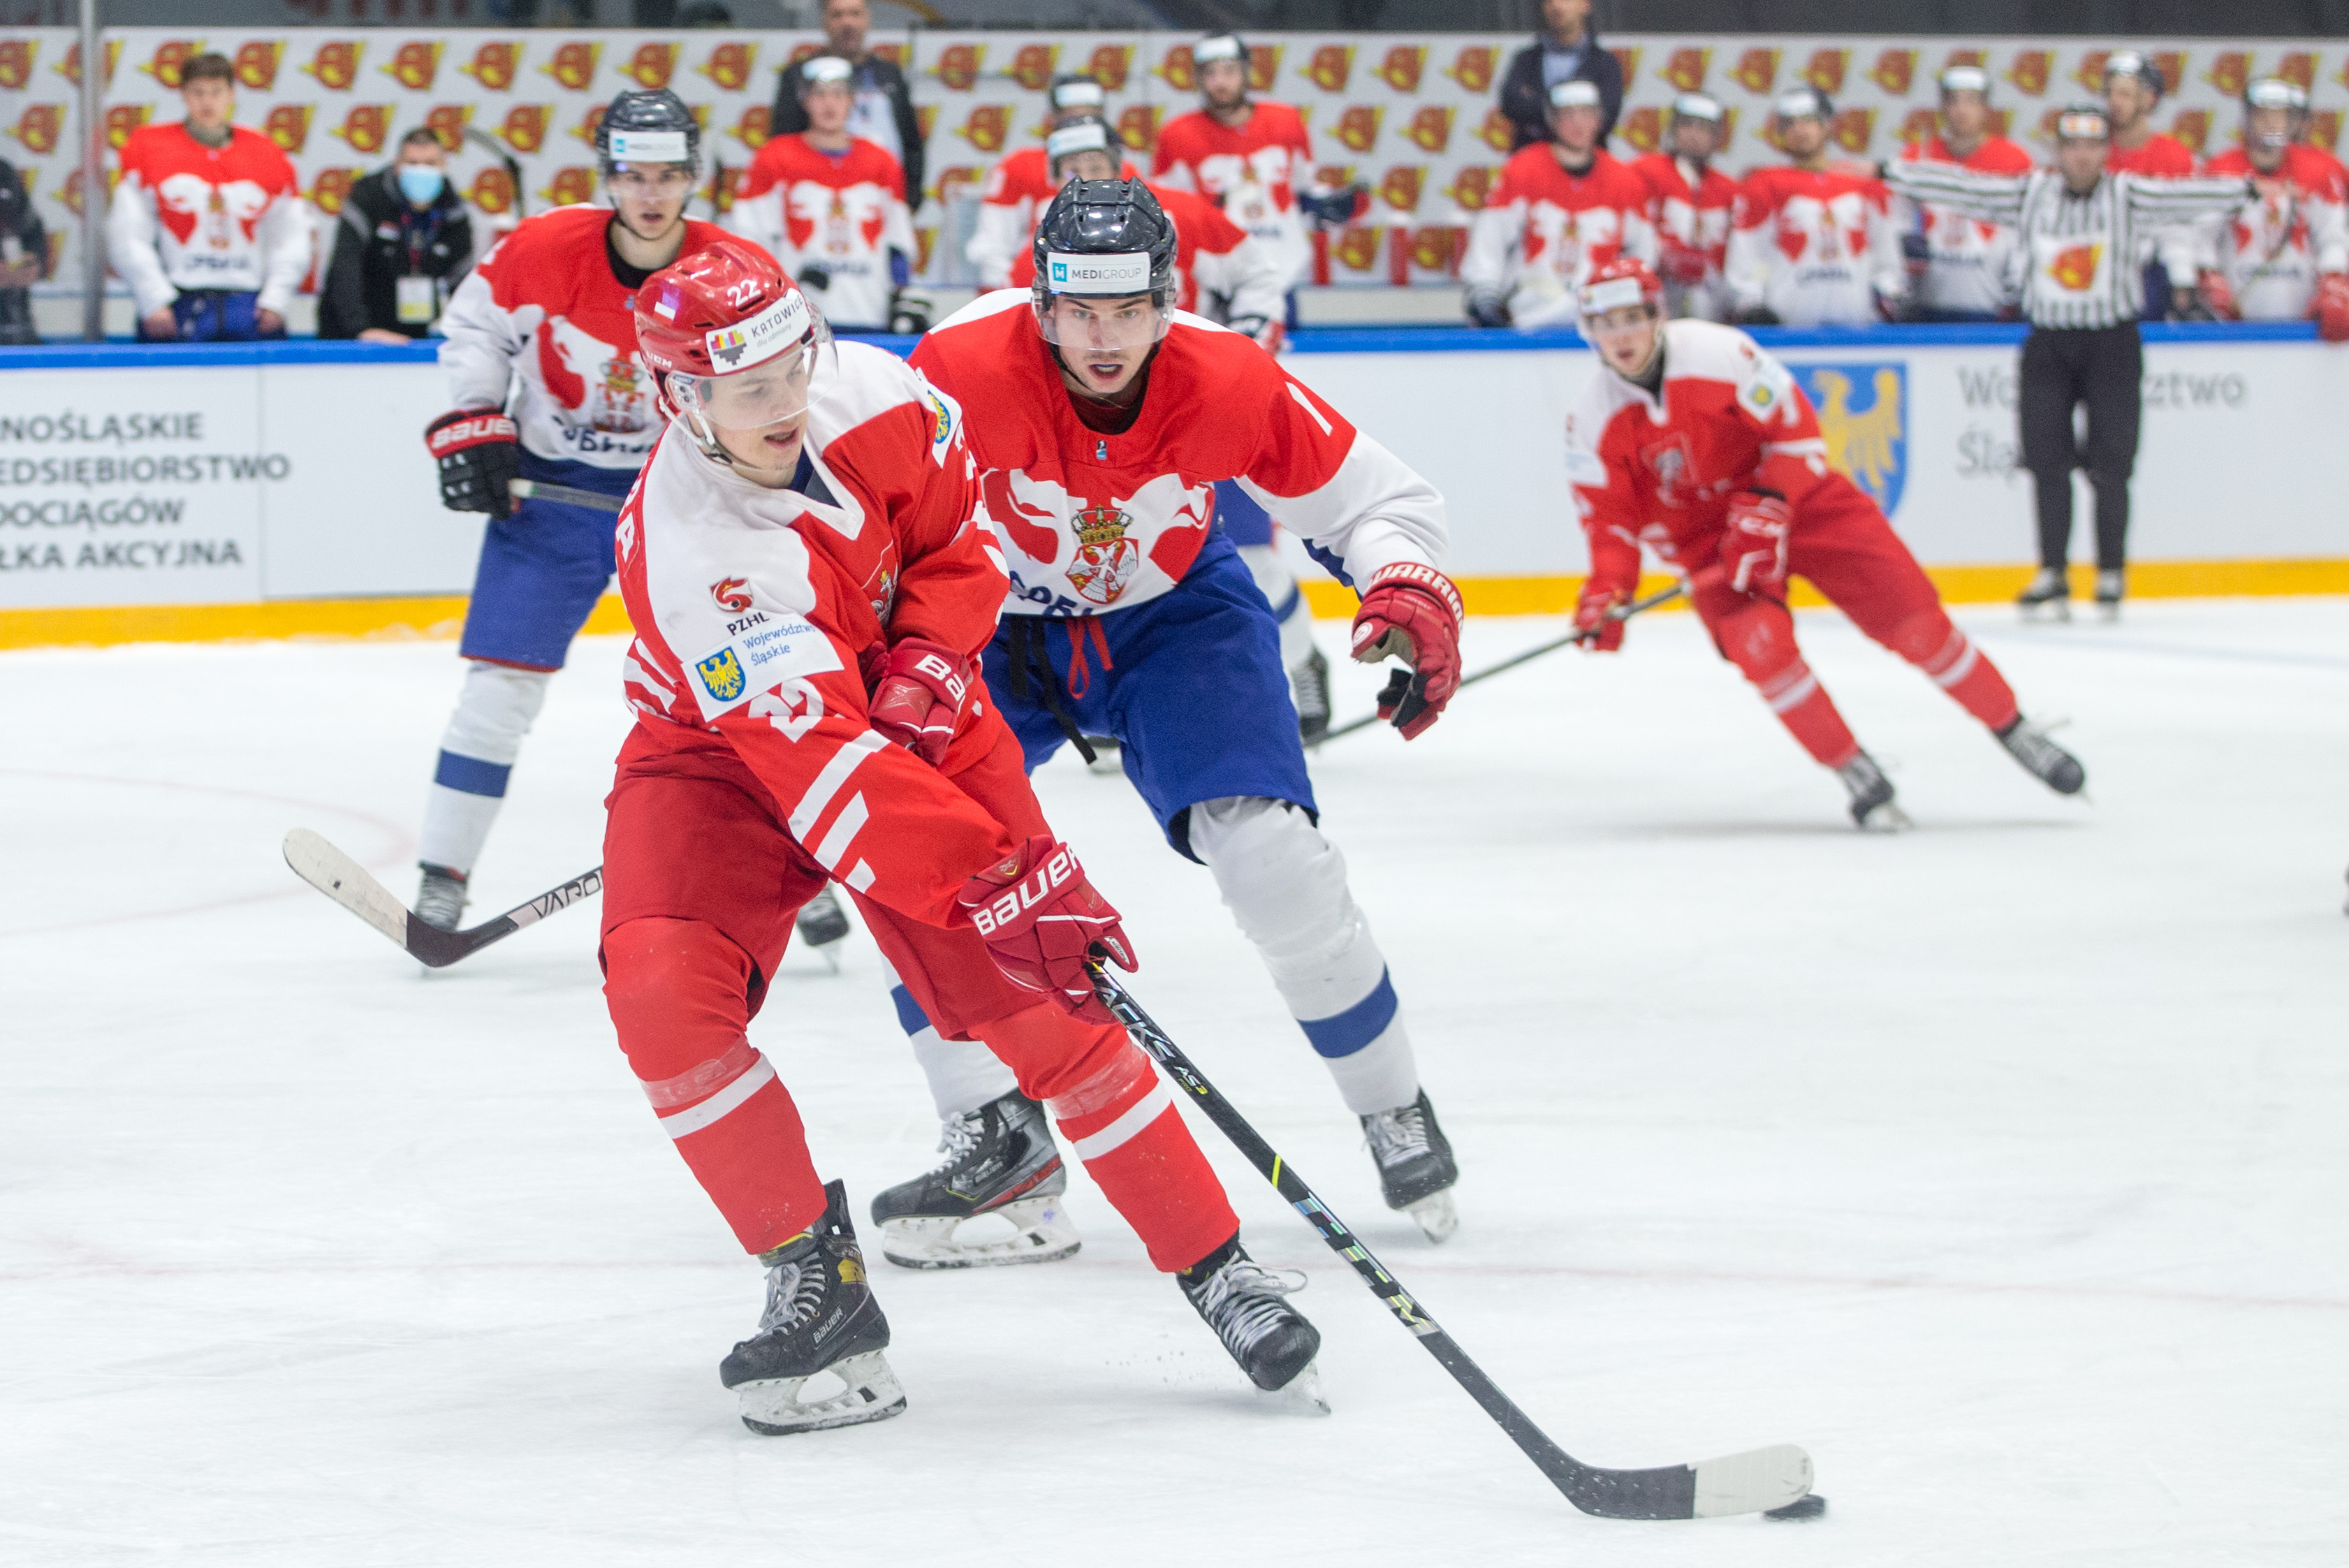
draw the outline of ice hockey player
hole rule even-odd
[[[2213,222],[2206,234],[2199,286],[2204,303],[2222,320],[2317,320],[2321,335],[2333,343],[2349,339],[2349,191],[2337,162],[2300,139],[2307,117],[2307,94],[2294,83],[2272,77],[2252,82],[2243,95],[2243,144],[2205,162],[2205,178],[2247,178],[2257,191],[2236,213]]]
[[[1724,658],[1735,664],[1804,748],[1845,782],[1854,820],[1865,830],[1903,827],[1890,782],[1854,738],[1797,647],[1785,595],[1790,576],[1803,576],[1871,637],[1919,667],[1988,727],[2025,769],[2060,794],[2076,794],[2085,779],[2080,763],[2023,716],[2003,676],[1947,615],[1931,583],[1870,497],[1828,465],[1814,410],[1788,371],[1737,328],[1695,321],[1663,322],[1661,284],[1643,264],[1625,259],[1599,271],[1583,294],[1583,325],[1608,368],[1591,380],[1567,423],[1567,467],[1592,562],[1575,616],[1594,652],[1619,650],[1626,626],[1608,614],[1631,599],[1645,546],[1687,580],[1691,601]]]
[[[890,1333],[864,1274],[842,1183],[818,1177],[792,1097],[747,1034],[790,935],[793,910],[829,877],[851,888],[894,968],[950,1036],[986,1042],[1061,1121],[1088,1171],[1254,1383],[1270,1390],[1307,1378],[1319,1335],[1283,1298],[1303,1283],[1250,1263],[1226,1199],[1153,1066],[1092,996],[1086,959],[1136,964],[1118,917],[1044,820],[1021,771],[1018,744],[981,694],[973,664],[992,629],[1007,583],[955,404],[882,349],[833,341],[820,316],[764,252],[728,236],[653,276],[636,294],[636,328],[667,426],[618,522],[618,569],[636,637],[622,671],[635,717],[608,803],[602,960],[617,1037],[661,1125],[745,1248],[767,1268],[766,1310],[720,1368],[753,1431],[786,1432],[881,1419],[905,1402],[883,1354]],[[846,1387],[802,1398],[805,1382],[829,1368]],[[1029,1188],[1056,1191],[1058,1161]]]
[[[2110,132],[2106,164],[2106,171],[2161,179],[2189,179],[2196,173],[2194,153],[2177,137],[2154,130],[2151,116],[2168,88],[2159,66],[2138,50],[2122,49],[2106,55],[2103,75],[2105,107]],[[2145,319],[2158,320],[2193,310],[2197,233],[2194,225],[2179,223],[2153,233],[2144,259]]]
[[[543,704],[548,684],[613,573],[614,512],[533,498],[517,504],[509,486],[519,479],[624,497],[659,433],[651,390],[636,351],[632,294],[652,273],[714,241],[723,231],[683,216],[698,171],[698,130],[689,108],[672,92],[630,90],[615,98],[597,128],[595,149],[611,206],[570,205],[528,219],[495,246],[450,296],[439,360],[450,377],[454,407],[426,429],[446,508],[490,516],[460,649],[468,669],[430,785],[420,846],[419,919],[445,930],[458,923],[470,878],[505,793],[523,738]]]
[[[847,127],[854,102],[851,61],[821,55],[802,63],[798,73],[808,129],[771,138],[761,148],[737,190],[729,225],[773,254],[832,325],[843,330],[918,332],[928,326],[927,301],[909,285],[916,246],[898,161],[880,145],[850,135]]]
[[[1977,219],[1943,205],[1897,197],[1892,211],[1909,267],[1911,317],[1933,323],[1992,321],[2013,314],[2019,262],[2017,232],[2012,226]],[[1989,74],[1979,65],[1949,66],[1939,77],[1941,134],[1909,143],[1900,154],[1902,160],[1940,162],[1995,174],[2025,174],[2034,166],[2028,152],[1992,129]]]
[[[1829,132],[1836,110],[1825,92],[1805,86],[1778,96],[1773,125],[1789,163],[1749,170],[1741,187],[1726,250],[1725,276],[1739,319],[1750,325],[1868,325],[1896,313],[1906,293],[1905,264],[1889,213],[1889,196],[1879,181],[1828,160]]]
[[[965,247],[965,256],[976,271],[981,293],[1014,285],[1013,271],[1029,254],[1036,221],[1057,188],[1046,146],[1040,144],[1014,150],[992,166],[983,185],[974,232]],[[1056,76],[1048,88],[1048,133],[1081,119],[1106,118],[1106,96],[1102,85],[1088,76]],[[1123,163],[1112,174],[1124,178],[1139,177],[1132,163]]]
[[[1725,318],[1729,306],[1723,270],[1737,183],[1712,164],[1725,139],[1725,114],[1719,101],[1703,93],[1683,92],[1673,99],[1665,150],[1648,154],[1630,164],[1649,192],[1648,218],[1659,239],[1658,272],[1664,281],[1669,314],[1713,320]]]
[[[1369,1139],[1386,1201],[1439,1239],[1452,1230],[1454,1162],[1423,1088],[1386,962],[1348,890],[1342,856],[1320,833],[1268,605],[1214,521],[1213,481],[1228,476],[1268,504],[1362,594],[1351,646],[1364,663],[1398,655],[1417,671],[1408,695],[1381,707],[1413,738],[1433,725],[1457,683],[1458,593],[1436,564],[1447,540],[1442,501],[1433,490],[1243,337],[1174,308],[1176,238],[1164,211],[1143,181],[1070,182],[1055,196],[1035,239],[1033,290],[986,294],[926,335],[913,363],[970,414],[969,438],[1012,573],[1006,615],[986,653],[986,687],[1035,767],[1070,738],[1105,733],[1121,741],[1123,766],[1177,852],[1205,865]],[[895,1205],[978,1185],[1017,1113],[978,1061],[948,1120],[947,1165],[884,1198]],[[974,1261],[942,1242],[930,1262],[955,1264]]]
[[[1461,270],[1468,317],[1474,325],[1533,330],[1573,321],[1578,290],[1591,271],[1619,255],[1633,255],[1652,264],[1658,258],[1657,235],[1649,219],[1650,191],[1645,181],[1600,146],[1601,100],[1597,85],[1579,79],[1558,82],[1550,91],[1553,139],[1514,153],[1473,226]]]

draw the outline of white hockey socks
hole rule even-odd
[[[523,739],[543,707],[552,672],[529,670],[471,660],[438,759],[434,780],[429,787],[419,850],[419,861],[468,874],[472,869],[500,809]]]
[[[976,1111],[1019,1088],[1017,1075],[982,1041],[947,1041],[939,1035],[885,956],[882,965],[895,1010],[931,1091],[941,1122]]]
[[[1321,835],[1305,811],[1268,798],[1223,798],[1194,805],[1189,815],[1189,845],[1211,870],[1243,933],[1257,945],[1282,996],[1355,1115],[1366,1115],[1413,1103],[1420,1090],[1415,1061],[1382,954],[1348,889],[1342,854]]]
[[[1239,552],[1273,611],[1279,630],[1281,660],[1284,669],[1293,674],[1314,652],[1310,612],[1299,582],[1276,544],[1238,546]]]

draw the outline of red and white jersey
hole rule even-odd
[[[1671,252],[1693,253],[1703,258],[1704,276],[1700,284],[1682,285],[1688,313],[1712,319],[1726,313],[1727,300],[1723,273],[1737,182],[1711,164],[1701,167],[1671,153],[1656,152],[1637,159],[1630,166],[1649,192],[1649,222],[1656,231],[1660,256]]]
[[[1313,171],[1309,138],[1303,118],[1294,107],[1275,101],[1255,100],[1247,124],[1236,129],[1225,125],[1202,109],[1175,118],[1160,130],[1152,169],[1153,180],[1206,197],[1254,239],[1282,278],[1284,292],[1306,281],[1313,254],[1296,193],[1312,188]]]
[[[1177,309],[1200,314],[1202,294],[1220,297],[1227,320],[1252,316],[1273,322],[1282,321],[1286,308],[1286,282],[1251,238],[1206,200],[1190,192],[1153,184],[1149,186],[1175,226],[1177,243],[1175,268]],[[1035,279],[1031,242],[1019,247],[1010,268],[1009,286],[1027,290]]]
[[[1725,259],[1725,275],[1734,304],[1741,311],[1764,306],[1787,325],[1865,325],[1879,321],[1877,298],[1898,299],[1906,292],[1905,271],[1884,185],[1875,180],[1844,170],[1806,170],[1788,165],[1749,170],[1739,191]]]
[[[1654,264],[1658,259],[1657,235],[1648,217],[1648,187],[1629,167],[1599,150],[1587,170],[1578,175],[1559,163],[1549,142],[1525,148],[1511,158],[1474,224],[1460,275],[1472,289],[1506,295],[1514,325],[1528,328],[1571,319],[1580,288],[1592,269],[1623,254]]]
[[[2206,232],[2202,263],[2222,273],[2232,290],[2242,320],[2300,320],[2311,315],[2320,275],[2349,272],[2349,186],[2333,160],[2302,144],[2289,146],[2276,175],[2260,176],[2244,150],[2238,148],[2207,161],[2202,170],[2204,177],[2255,179],[2261,193]]]
[[[893,356],[866,345],[842,343],[810,415],[806,449],[814,477],[806,492],[761,488],[704,455],[678,425],[665,432],[616,521],[618,580],[636,636],[622,666],[625,694],[637,718],[625,757],[730,747],[771,792],[793,837],[842,882],[892,909],[938,926],[957,923],[953,899],[967,877],[1016,851],[1007,832],[935,769],[869,728],[867,679],[893,644],[913,636],[975,656],[992,634],[1006,583],[1002,559],[984,516],[957,407]]]
[[[1566,424],[1567,471],[1591,552],[1593,581],[1630,593],[1636,588],[1643,544],[1684,574],[1714,560],[1731,493],[1754,485],[1780,491],[1794,507],[1799,527],[1803,499],[1832,474],[1815,412],[1791,374],[1741,330],[1709,322],[1680,320],[1666,323],[1663,375],[1660,397],[1604,367],[1592,375]]]
[[[1913,284],[1919,302],[1930,309],[1995,315],[2015,305],[2020,293],[2019,236],[2013,227],[1970,217],[1951,207],[1896,197],[1893,211],[1897,232],[1922,235],[1928,258],[1922,278]],[[2035,167],[2028,153],[2004,138],[1988,135],[1964,158],[1956,157],[1939,136],[1909,144],[1901,154],[1903,161],[1938,162],[1992,174],[2023,175]]]
[[[903,195],[903,174],[897,160],[875,142],[853,139],[844,152],[832,155],[815,147],[802,133],[773,137],[762,146],[739,185],[729,222],[733,230],[768,249],[832,324],[850,330],[886,330],[896,284],[890,252],[912,258],[917,251]],[[829,279],[823,286],[812,286],[802,278],[803,268],[820,267]]]
[[[659,433],[651,377],[637,354],[633,288],[615,276],[607,249],[608,208],[571,204],[528,219],[495,244],[454,292],[440,325],[446,336],[438,352],[458,408],[509,407],[524,448],[543,458],[624,470],[641,467]],[[715,225],[689,220],[679,256],[699,252],[722,233]]]
[[[2109,147],[2106,166],[2107,170],[2165,179],[2193,178],[2197,168],[2194,155],[2182,141],[2168,134],[2156,132],[2136,148],[2124,150],[2116,142]],[[2193,224],[2179,224],[2149,232],[2146,244],[2147,253],[2139,262],[2158,258],[2169,274],[2173,287],[2185,286],[2194,274],[2198,248],[2198,231]]]
[[[924,336],[912,362],[972,415],[968,437],[982,474],[987,506],[1011,570],[1008,612],[1060,616],[1088,616],[1151,601],[1181,582],[1209,536],[1216,481],[1231,480],[1356,583],[1397,562],[1440,565],[1448,541],[1442,499],[1426,481],[1288,374],[1250,339],[1189,314],[1177,313],[1147,370],[1148,383],[1133,424],[1119,434],[1092,429],[1080,417],[1021,290],[985,294]]]
[[[965,258],[975,267],[982,292],[1013,285],[1012,270],[1024,256],[1032,269],[1031,242],[1036,227],[1057,189],[1050,177],[1049,159],[1043,147],[1019,149],[995,164],[983,185],[975,230],[965,248]],[[1129,160],[1121,164],[1120,179],[1141,178],[1140,171]]]
[[[314,233],[292,165],[273,139],[251,129],[234,126],[225,146],[207,147],[179,123],[144,126],[132,133],[119,153],[121,176],[108,213],[108,241],[111,268],[128,283],[141,316],[170,305],[181,291],[220,290],[256,293],[258,307],[283,313],[309,269]]]

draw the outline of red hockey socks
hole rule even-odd
[[[1958,703],[1993,731],[2003,731],[2019,715],[2019,705],[2010,686],[1992,663],[1938,609],[1931,617],[1917,616],[1896,631],[1893,647],[1920,666]]]
[[[660,1123],[748,1253],[763,1253],[819,1222],[827,1205],[823,1185],[813,1168],[796,1107],[769,1061],[747,1042],[748,993],[754,968],[746,954],[710,924],[668,917],[629,920],[607,934],[603,944],[607,1006],[622,1046]]]
[[[1833,702],[1806,662],[1798,657],[1765,679],[1751,677],[1766,704],[1814,758],[1829,769],[1840,769],[1858,754],[1860,748]]]
[[[1065,1139],[1102,1191],[1143,1239],[1154,1267],[1171,1274],[1196,1262],[1238,1232],[1238,1222],[1216,1178],[1185,1125],[1167,1086],[1120,1026],[1082,1024],[1049,1003],[977,1027],[975,1031],[1018,1074],[1024,1093],[1046,1103]]]

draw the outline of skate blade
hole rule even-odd
[[[771,1436],[824,1429],[875,1421],[904,1412],[906,1398],[882,1351],[845,1358],[812,1377],[767,1379],[737,1385],[741,1419],[750,1431]],[[808,1383],[828,1385],[835,1379],[844,1385],[837,1393],[803,1402],[799,1396]]]
[[[1456,1233],[1459,1222],[1451,1189],[1447,1188],[1405,1206],[1404,1211],[1416,1223],[1428,1241],[1434,1243],[1442,1243]]]
[[[1059,1195],[1021,1200],[971,1217],[896,1218],[883,1222],[882,1253],[891,1263],[916,1270],[1002,1266],[1046,1263],[1072,1255],[1082,1242]],[[975,1241],[957,1240],[958,1229],[997,1217],[1011,1224],[1013,1233]]]
[[[1914,829],[1916,823],[1896,804],[1888,800],[1874,809],[1857,824],[1862,831],[1873,833],[1896,833]]]
[[[1258,1390],[1259,1396],[1277,1414],[1308,1417],[1329,1417],[1331,1413],[1331,1408],[1323,1392],[1319,1374],[1318,1360],[1310,1362],[1285,1385],[1276,1390]]]
[[[2068,602],[2055,601],[2041,604],[2023,605],[2021,609],[2023,621],[2034,623],[2067,623],[2072,619]]]

